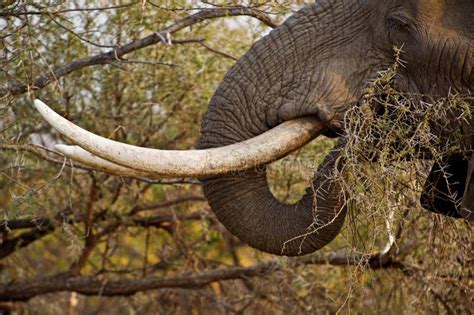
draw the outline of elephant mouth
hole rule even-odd
[[[474,160],[474,156],[468,159],[458,156],[451,156],[440,162],[435,162],[427,179],[421,198],[421,204],[424,208],[433,212],[457,218],[467,217],[473,219],[472,214],[468,213],[468,198],[473,199],[469,194],[472,190],[472,168],[470,171],[470,165]]]
[[[346,127],[347,142],[364,139],[358,143],[349,143],[357,161],[380,162],[385,166],[396,165],[408,165],[404,162],[418,162],[423,159],[433,163],[426,179],[420,176],[422,187],[420,203],[424,209],[451,217],[473,220],[472,209],[474,209],[474,165],[472,121],[472,97],[464,95],[452,95],[444,98],[424,100],[424,96],[420,94],[404,94],[393,90],[392,94],[378,91],[359,102],[358,106],[349,110]]]

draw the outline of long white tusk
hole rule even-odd
[[[129,168],[114,163],[94,155],[78,146],[72,145],[67,145],[59,144],[55,146],[55,150],[61,153],[65,156],[92,168],[103,171],[107,173],[121,176],[132,177],[139,177],[154,178],[156,174],[145,173],[147,172],[142,172]]]
[[[169,150],[162,150],[139,147],[122,143],[101,137],[85,130],[75,125],[59,115],[41,101],[35,100],[34,105],[47,122],[65,136],[87,151],[109,161],[141,172],[152,173],[157,177],[201,177],[219,175],[248,169],[274,161],[303,146],[319,135],[325,128],[322,122],[314,117],[305,117],[286,122],[260,135],[248,140],[223,147],[201,150],[189,150],[185,151]]]

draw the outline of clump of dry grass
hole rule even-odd
[[[379,77],[366,88],[364,97],[359,106],[351,108],[346,115],[346,132],[343,140],[345,144],[340,155],[344,162],[343,174],[336,174],[343,183],[347,195],[350,217],[349,230],[354,241],[354,248],[362,248],[366,252],[373,252],[387,246],[396,246],[397,239],[401,236],[403,226],[419,217],[432,215],[420,207],[419,200],[429,171],[434,162],[442,163],[445,158],[453,154],[466,154],[469,149],[468,144],[472,136],[470,124],[472,120],[472,96],[452,94],[447,97],[437,99],[423,95],[399,93],[396,89],[396,76],[403,64],[400,58],[402,50],[396,49],[396,61],[392,67],[379,73]],[[446,173],[445,179],[451,175]],[[424,224],[431,224],[425,220]]]

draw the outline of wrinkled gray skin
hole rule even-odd
[[[285,23],[257,42],[253,46],[228,73],[213,97],[202,125],[201,148],[219,147],[248,139],[260,134],[284,121],[307,115],[316,115],[327,125],[327,135],[334,135],[343,130],[343,117],[348,108],[357,104],[368,81],[377,77],[377,72],[388,68],[394,61],[394,46],[403,46],[405,67],[400,69],[396,81],[397,89],[402,92],[426,94],[434,99],[447,96],[449,92],[468,94],[474,89],[473,55],[474,39],[474,0],[321,0],[293,15]],[[317,171],[312,186],[298,204],[290,205],[278,201],[269,190],[264,170],[252,170],[244,173],[205,180],[204,191],[213,211],[230,232],[252,247],[274,254],[291,256],[308,254],[324,246],[337,236],[343,224],[346,213],[343,192],[337,182],[325,179],[341,166],[336,147]]]

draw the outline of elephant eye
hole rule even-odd
[[[411,26],[409,22],[405,19],[401,17],[397,16],[389,16],[386,21],[387,27],[390,31],[391,30],[395,29],[408,31],[409,30]]]
[[[413,33],[414,27],[410,20],[410,18],[404,14],[397,13],[389,15],[386,19],[386,28],[388,37],[392,42],[394,44],[402,44],[408,41]]]

